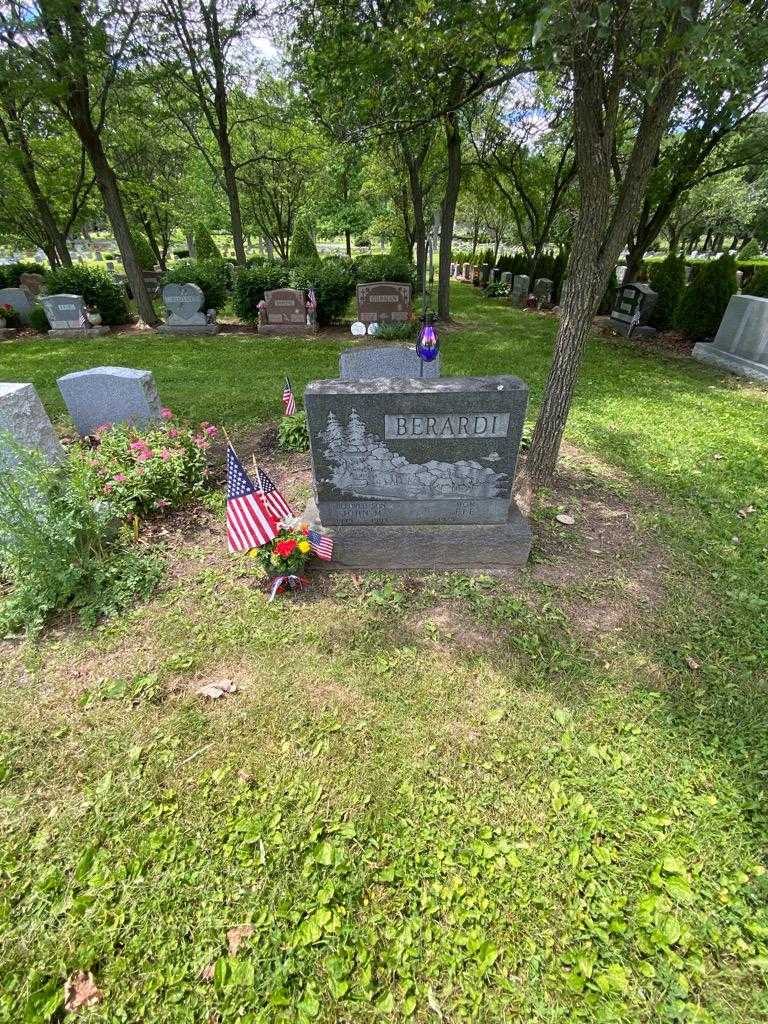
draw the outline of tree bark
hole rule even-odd
[[[450,319],[450,272],[451,254],[456,208],[461,180],[461,143],[458,115],[454,110],[444,116],[444,125],[447,148],[447,179],[441,214],[439,267],[438,276],[438,318],[446,321]]]
[[[345,237],[345,241],[346,253],[349,258],[352,254],[351,243],[351,232],[347,227],[344,232]]]

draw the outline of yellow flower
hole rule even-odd
[[[311,550],[311,544],[306,540],[301,540],[297,543],[297,547],[299,551],[305,554]]]
[[[253,558],[253,557],[257,557],[259,553],[259,549],[257,548],[252,548],[247,552],[247,556]]]

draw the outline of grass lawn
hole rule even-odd
[[[0,1021],[37,1022],[62,1017],[65,979],[91,971],[101,1000],[79,1014],[91,1022],[206,1024],[273,1022],[713,1022],[768,1021],[768,879],[764,867],[768,820],[768,393],[693,363],[597,338],[589,345],[557,484],[534,503],[535,549],[528,568],[498,575],[314,573],[306,596],[267,605],[246,563],[223,554],[220,515],[178,515],[152,534],[168,561],[167,582],[151,602],[90,632],[64,622],[37,641],[0,642]],[[219,337],[184,341],[132,334],[89,342],[23,342],[0,346],[0,380],[33,380],[51,414],[61,415],[56,376],[100,363],[152,368],[163,400],[181,415],[222,423],[246,444],[257,426],[278,415],[283,373],[290,372],[297,392],[310,379],[335,376],[340,342]],[[533,415],[546,378],[556,321],[515,311],[456,284],[459,329],[444,334],[444,373],[513,372],[531,382]],[[297,505],[308,488],[307,458],[298,456],[268,463]],[[236,682],[237,693],[208,703],[195,693],[202,682]],[[577,525],[561,527],[554,516],[567,509]]]

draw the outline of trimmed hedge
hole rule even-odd
[[[736,272],[736,263],[733,257],[724,255],[720,259],[711,262],[702,268],[684,291],[675,316],[675,326],[684,333],[694,338],[711,337],[715,335],[724,314],[730,298],[737,291]]]
[[[308,291],[310,286],[314,287],[317,303],[317,322],[322,326],[342,319],[346,311],[350,299],[355,292],[356,279],[352,262],[346,258],[337,256],[330,256],[317,263],[309,263],[291,268],[290,274],[290,286]]]
[[[358,257],[353,264],[353,268],[357,283],[363,283],[379,281],[388,281],[408,283],[415,287],[415,268],[409,260],[401,256],[385,254],[383,255],[366,255]]]
[[[245,323],[256,323],[258,319],[258,305],[264,298],[265,291],[289,286],[289,268],[285,262],[256,257],[248,261],[248,265],[237,274],[233,299],[233,308],[236,315]]]
[[[292,265],[298,265],[319,262],[320,258],[317,249],[306,222],[303,218],[298,218],[295,224],[290,246],[290,261]]]
[[[747,295],[768,298],[768,267],[762,267],[755,272],[742,287],[742,293]]]
[[[685,264],[683,258],[671,252],[663,262],[651,265],[649,272],[649,282],[652,289],[657,292],[658,296],[650,317],[650,324],[659,330],[663,330],[672,325],[679,302],[686,285],[685,276]]]
[[[67,268],[57,268],[48,272],[45,278],[45,289],[48,294],[64,293],[81,295],[87,306],[96,308],[101,315],[103,324],[111,326],[124,324],[130,322],[131,318],[124,291],[112,278],[106,270],[94,265],[80,264]]]
[[[225,305],[230,279],[230,270],[226,262],[221,259],[196,260],[187,259],[176,262],[163,276],[163,285],[171,283],[181,284],[192,283],[201,288],[205,295],[204,312],[210,309],[220,310]]]
[[[194,235],[196,256],[197,261],[204,261],[221,259],[221,253],[207,228],[204,224],[197,224]]]

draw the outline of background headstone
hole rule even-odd
[[[750,379],[768,382],[768,299],[745,295],[732,295],[714,340],[710,343],[697,343],[692,350],[694,358]]]
[[[636,328],[645,325],[657,299],[657,293],[651,289],[648,284],[641,282],[635,282],[620,286],[617,292],[610,318],[611,327],[627,337],[634,322]]]
[[[302,290],[283,288],[265,292],[264,306],[261,311],[258,330],[260,334],[273,335],[285,335],[304,336],[315,332],[317,325],[307,323],[306,295]]]
[[[34,386],[30,383],[14,383],[0,382],[0,431],[9,432],[19,446],[40,451],[51,461],[60,461],[64,456],[63,448],[38,395]],[[2,439],[0,437],[0,458],[8,453],[3,452]]]
[[[85,329],[88,325],[87,310],[82,296],[71,294],[56,294],[42,297],[41,301],[52,330],[60,330],[77,331]]]
[[[440,353],[433,361],[425,362],[419,357],[412,345],[377,345],[352,348],[342,351],[340,355],[340,380],[353,380],[373,378],[434,378],[440,376]]]
[[[505,271],[501,273],[500,282],[502,286],[511,289],[512,285],[512,280],[513,276],[510,271]]]
[[[553,281],[545,278],[538,278],[534,284],[533,288],[533,292],[539,304],[543,306],[550,306],[552,301]]]
[[[43,275],[36,273],[21,273],[19,279],[21,288],[26,289],[33,298],[38,296],[44,284],[44,279]]]
[[[357,319],[365,323],[377,322],[384,323],[406,322],[411,312],[411,287],[408,283],[390,282],[359,283],[356,289]]]
[[[530,529],[511,499],[528,396],[528,385],[513,376],[386,380],[314,381],[305,393],[317,506],[306,513],[334,531],[334,558],[343,564],[390,566],[520,564],[527,560],[531,544]]]
[[[529,276],[525,275],[515,275],[513,279],[511,297],[511,304],[518,307],[525,306],[529,292],[530,282]]]
[[[161,406],[153,374],[149,371],[122,367],[104,366],[63,375],[57,382],[64,401],[79,433],[84,436],[92,433],[99,426],[106,423],[125,423],[143,424],[161,419]]]
[[[201,326],[207,324],[206,314],[202,311],[205,300],[204,292],[195,283],[169,284],[163,288],[162,298],[168,313],[167,326]]]
[[[30,292],[23,288],[12,287],[0,289],[0,305],[7,304],[12,305],[22,324],[29,324],[29,317],[33,307],[33,303]]]

